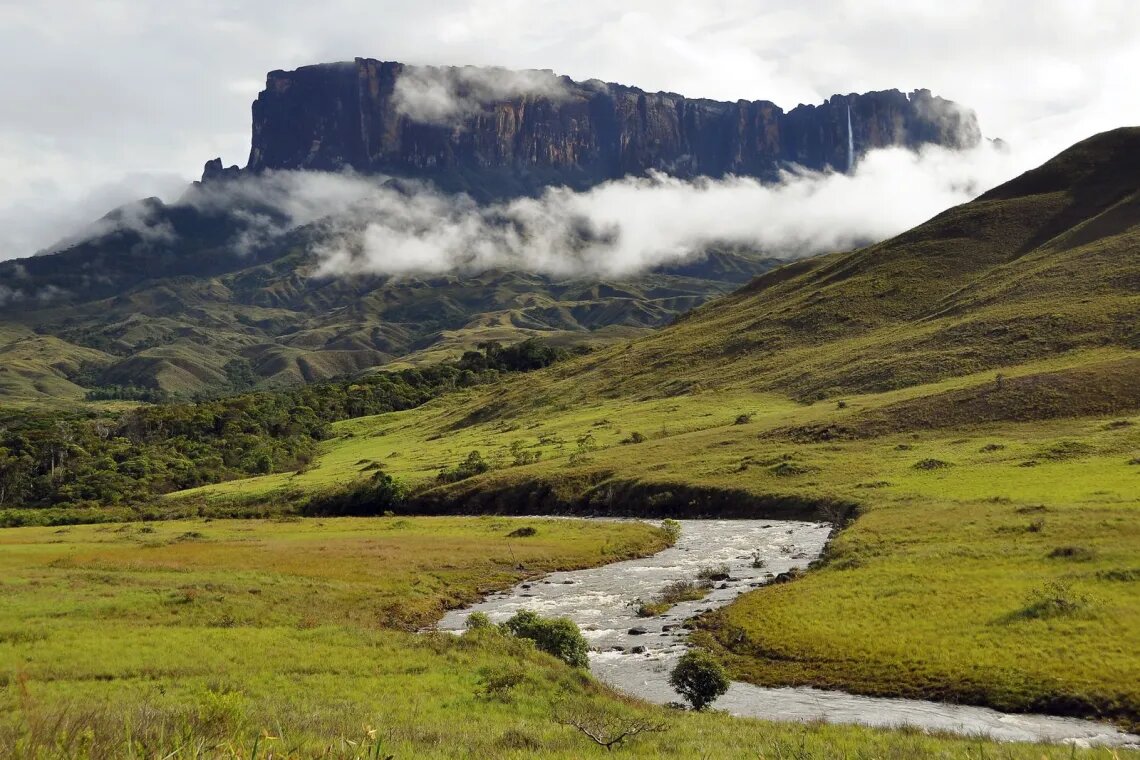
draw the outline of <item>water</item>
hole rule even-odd
[[[449,612],[439,624],[441,630],[462,631],[466,616],[480,610],[499,623],[524,608],[546,616],[566,616],[578,623],[591,646],[590,669],[600,679],[629,694],[660,704],[681,700],[668,683],[669,672],[686,647],[681,623],[702,611],[722,607],[740,595],[793,568],[804,568],[822,552],[831,527],[826,524],[782,521],[712,520],[682,522],[682,532],[676,545],[653,556],[580,571],[556,573],[493,596],[470,608]],[[783,721],[824,721],[890,727],[905,725],[1013,741],[1047,741],[1115,745],[1140,743],[1140,737],[1124,734],[1107,725],[1076,719],[1037,715],[1005,714],[990,709],[914,700],[873,698],[807,688],[764,688],[737,682],[713,706],[736,715]],[[731,577],[700,601],[680,603],[663,616],[645,619],[635,616],[635,599],[650,600],[669,582],[695,578],[700,566],[728,564]],[[753,553],[758,551],[765,567],[753,568]]]
[[[848,143],[848,157],[847,172],[849,175],[852,171],[854,163],[854,153],[853,134],[851,116],[851,109],[849,104],[847,107],[847,121]]]

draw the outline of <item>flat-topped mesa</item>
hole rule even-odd
[[[957,149],[977,145],[981,135],[973,112],[921,89],[907,95],[897,90],[834,96],[821,105],[801,105],[787,112],[768,101],[721,102],[592,81],[580,83],[547,71],[513,71],[491,68],[418,67],[358,58],[354,62],[318,65],[269,73],[266,88],[253,105],[252,147],[246,172],[289,169],[351,170],[431,179],[447,189],[465,190],[486,198],[534,192],[553,183],[582,189],[610,179],[656,171],[680,177],[740,175],[775,180],[780,168],[794,163],[813,170],[847,171],[857,158],[878,147],[935,144]]]

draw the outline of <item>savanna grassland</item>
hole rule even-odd
[[[587,705],[611,717],[639,718],[664,730],[634,738],[621,750],[624,756],[930,758],[1055,758],[1108,756],[1102,751],[1028,745],[996,745],[983,740],[838,726],[775,724],[652,707],[621,698],[582,673],[493,628],[459,636],[405,631],[450,605],[540,571],[600,562],[660,549],[668,534],[647,524],[488,518],[385,518],[279,521],[206,521],[11,529],[0,533],[4,607],[0,628],[0,673],[6,681],[0,703],[0,755],[17,758],[490,757],[577,757],[606,754],[575,731],[551,720],[559,705]],[[507,538],[521,523],[537,529],[533,536]]]
[[[628,752],[723,757],[1040,757],[1060,750],[850,728],[785,726],[669,712],[627,703],[559,665],[483,633],[459,640],[406,633],[450,605],[513,581],[516,561],[532,569],[608,560],[604,546],[652,552],[655,531],[542,523],[535,543],[545,554],[504,558],[503,518],[425,522],[417,513],[564,513],[827,518],[839,528],[822,562],[790,582],[758,590],[699,622],[693,638],[714,650],[736,676],[767,685],[803,684],[1102,718],[1135,726],[1140,717],[1140,373],[1140,128],[1091,137],[1040,168],[897,237],[865,249],[791,263],[649,335],[495,383],[451,391],[413,409],[334,422],[302,468],[179,491],[147,504],[147,515],[197,519],[137,527],[22,528],[5,533],[4,611],[14,632],[0,646],[0,672],[8,672],[8,735],[45,736],[105,723],[108,703],[153,720],[155,746],[168,747],[179,730],[247,755],[261,730],[303,753],[343,737],[335,753],[362,753],[344,742],[374,726],[398,755],[580,756],[586,744],[549,720],[555,692],[668,719],[670,731],[641,737]],[[201,516],[278,517],[304,513],[360,483],[380,483],[393,516],[362,521],[199,523]],[[479,696],[479,670],[522,657],[529,675],[505,703]],[[184,646],[170,656],[188,675],[164,675],[156,629]],[[89,517],[24,508],[9,511],[21,520],[66,521]],[[147,553],[175,557],[177,569],[148,568]],[[85,648],[117,647],[105,671]],[[216,703],[227,717],[213,729],[199,725]],[[404,561],[377,567],[379,547]],[[61,599],[84,613],[58,615]],[[347,548],[338,532],[361,532]]]
[[[870,693],[933,697],[1022,709],[1140,721],[1140,580],[1140,195],[1136,183],[1140,129],[1121,129],[1082,142],[1043,166],[893,239],[858,251],[809,259],[777,269],[655,334],[489,388],[453,394],[408,412],[342,422],[312,468],[179,494],[172,510],[286,502],[380,469],[417,489],[408,510],[527,510],[824,517],[845,525],[822,566],[795,583],[756,592],[704,624],[738,675],[766,684],[816,684]],[[491,471],[453,482],[446,476],[477,451]]]

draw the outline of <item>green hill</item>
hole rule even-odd
[[[689,263],[626,278],[556,277],[507,270],[396,278],[384,276],[321,276],[317,251],[329,236],[317,222],[243,250],[240,245],[248,217],[272,212],[254,207],[202,210],[189,203],[166,205],[154,199],[117,211],[104,222],[113,229],[51,254],[0,263],[0,282],[19,295],[0,302],[0,327],[6,334],[33,331],[45,338],[38,388],[0,382],[0,400],[82,397],[80,387],[136,386],[182,396],[228,391],[226,364],[239,361],[262,387],[277,387],[353,374],[398,360],[414,364],[452,358],[485,340],[513,341],[540,336],[557,343],[606,343],[647,333],[714,296],[723,295],[778,263],[752,250],[711,249]],[[131,226],[115,226],[120,216],[132,219]]]
[[[1093,137],[1023,176],[893,239],[862,250],[801,261],[776,269],[658,332],[491,387],[451,394],[417,409],[342,422],[309,470],[216,485],[170,497],[170,511],[290,503],[381,469],[417,488],[408,511],[574,511],[689,515],[814,516],[843,525],[824,564],[801,579],[748,595],[720,615],[703,621],[699,639],[719,649],[738,675],[764,684],[812,684],[874,694],[921,696],[1023,709],[1140,720],[1137,578],[1140,541],[1140,214],[1140,129],[1129,128]],[[444,483],[436,475],[454,468],[474,451],[496,465],[486,474]]]

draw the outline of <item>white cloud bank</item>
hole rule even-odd
[[[441,124],[453,124],[484,109],[486,104],[522,96],[543,97],[556,101],[563,99],[568,94],[563,80],[550,71],[534,70],[512,70],[495,67],[443,67],[427,66],[406,69],[395,82],[394,101],[398,111],[416,121]]]
[[[252,248],[301,225],[318,224],[324,229],[317,249],[320,274],[332,276],[363,274],[413,275],[506,268],[562,276],[623,276],[694,259],[716,244],[747,246],[776,257],[789,258],[852,247],[896,234],[955,204],[967,201],[1009,174],[1016,157],[987,143],[965,153],[932,147],[915,154],[900,148],[876,151],[863,158],[853,174],[787,172],[780,184],[764,185],[750,178],[685,181],[661,175],[612,181],[582,193],[553,187],[540,196],[481,206],[466,196],[445,195],[419,183],[385,183],[382,179],[329,173],[278,172],[196,190],[187,200],[205,208],[261,208],[261,212],[245,212],[248,228],[234,245]]]
[[[998,181],[1029,168],[1074,142],[1099,131],[1140,121],[1133,73],[1140,69],[1140,16],[1133,0],[983,0],[798,0],[713,0],[703,3],[663,0],[532,2],[524,0],[443,0],[419,4],[396,0],[251,0],[241,3],[141,3],[130,0],[15,0],[0,3],[0,101],[6,105],[0,125],[0,259],[30,255],[131,197],[180,194],[150,175],[176,175],[186,183],[215,155],[239,163],[248,150],[250,105],[269,70],[367,56],[416,64],[494,65],[517,69],[551,69],[579,80],[598,79],[725,100],[770,99],[786,109],[839,93],[923,87],[977,110],[984,134],[1008,140],[1019,160]],[[428,85],[406,104],[445,120],[464,107],[451,88]]]

